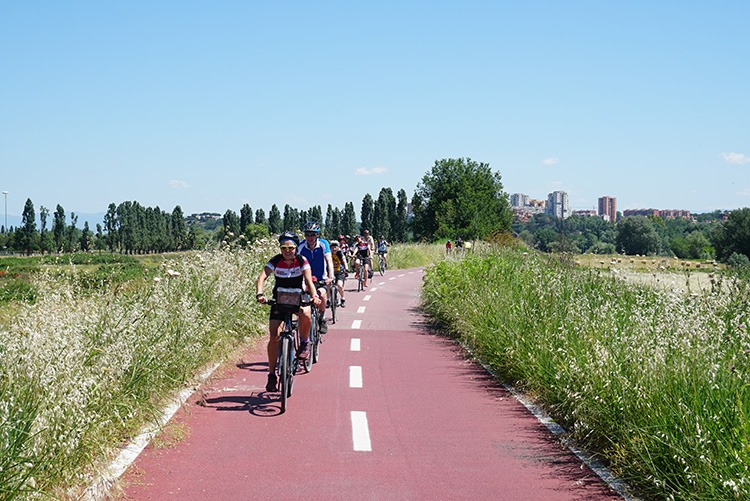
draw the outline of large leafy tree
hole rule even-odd
[[[253,224],[253,213],[252,209],[248,203],[244,203],[240,210],[240,232],[244,234],[245,229],[248,225]]]
[[[382,235],[389,241],[392,237],[392,223],[396,209],[396,201],[391,188],[382,188],[374,207],[373,222],[372,228],[374,237],[376,238]]]
[[[53,215],[53,226],[52,230],[56,249],[58,253],[63,251],[65,242],[66,218],[65,211],[61,205],[57,203],[56,209]]]
[[[512,212],[507,194],[503,190],[500,173],[491,171],[489,164],[475,162],[468,158],[437,160],[429,173],[425,174],[418,186],[416,192],[418,207],[414,207],[417,218],[415,222],[415,233],[428,239],[461,238],[466,239],[483,238],[495,232],[505,232],[510,230],[512,219]]]
[[[750,257],[750,208],[741,208],[730,213],[726,221],[716,228],[711,238],[716,249],[716,254],[718,259],[724,261],[728,259],[732,254],[741,254]]]
[[[661,239],[652,221],[643,216],[634,216],[621,219],[617,224],[616,249],[628,255],[654,255],[659,253],[661,249]]]

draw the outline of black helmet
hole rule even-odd
[[[304,228],[304,232],[312,232],[319,233],[320,231],[320,225],[314,221],[310,221],[306,223]]]
[[[278,239],[279,243],[283,243],[285,241],[290,240],[294,242],[297,247],[299,244],[299,238],[295,232],[287,231],[279,235]]]

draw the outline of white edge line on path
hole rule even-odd
[[[351,340],[350,347],[350,351],[360,351],[361,349],[361,342],[359,338],[352,338]]]
[[[194,385],[179,392],[174,402],[165,408],[156,424],[145,428],[128,445],[123,448],[117,457],[95,483],[89,486],[84,493],[84,499],[91,500],[105,499],[109,491],[116,483],[118,479],[128,468],[145,448],[150,441],[173,416],[177,411],[190,397],[199,386]],[[219,367],[218,363],[208,369],[197,378],[200,385]]]
[[[349,371],[350,388],[363,388],[362,367],[360,366],[350,366]]]
[[[361,327],[362,320],[354,320],[352,323],[351,329],[360,329]]]
[[[352,431],[353,447],[354,451],[362,451],[367,452],[372,451],[371,443],[366,414],[364,411],[351,411]]]

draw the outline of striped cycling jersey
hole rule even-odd
[[[361,257],[369,257],[370,253],[370,249],[369,244],[365,241],[363,241],[357,244],[357,255]]]
[[[297,253],[291,263],[287,263],[280,253],[272,258],[266,265],[273,273],[275,278],[275,282],[273,290],[274,296],[278,287],[289,288],[303,288],[304,276],[303,274],[305,269],[310,269],[310,265],[306,258]]]

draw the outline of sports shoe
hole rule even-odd
[[[273,392],[277,391],[277,377],[275,373],[269,373],[267,382],[266,387],[266,391],[269,392]]]
[[[322,335],[323,334],[327,333],[328,330],[327,321],[325,318],[321,316],[319,322],[319,331]]]
[[[340,307],[344,308],[345,306],[345,299],[342,298],[340,303]]]
[[[301,342],[299,346],[298,358],[303,359],[307,359],[309,355],[309,343],[305,341],[306,342]]]

